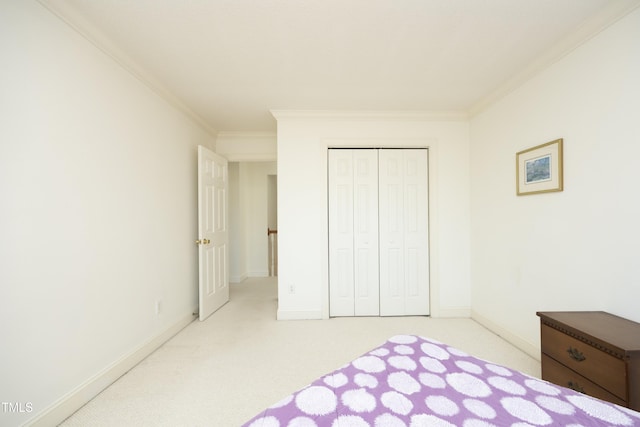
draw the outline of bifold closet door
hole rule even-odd
[[[330,316],[362,316],[379,315],[378,224],[378,150],[368,149],[331,149],[328,154],[329,238],[329,272]]]
[[[384,316],[401,315],[429,315],[428,192],[428,149],[384,149],[379,152],[379,233],[380,257],[379,261],[380,277],[380,314]]]

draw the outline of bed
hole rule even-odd
[[[544,381],[472,356],[435,340],[411,335],[401,335],[390,338],[387,342],[276,403],[245,423],[243,427],[308,427],[312,426],[353,427],[373,426],[378,427],[437,427],[452,426],[475,427],[506,426],[518,427],[533,426],[640,426],[640,413]]]

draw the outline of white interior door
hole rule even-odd
[[[228,252],[228,210],[227,206],[228,190],[228,169],[227,160],[202,146],[198,146],[198,232],[199,236],[197,241],[199,248],[199,320],[203,320],[229,301],[229,286],[228,271],[229,265]]]
[[[399,315],[429,315],[429,257],[428,234],[428,151],[424,149],[387,149],[380,151],[379,181],[380,285],[380,314],[384,316]]]

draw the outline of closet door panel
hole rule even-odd
[[[380,269],[381,291],[380,313],[385,316],[400,315],[429,315],[429,275],[428,252],[428,197],[427,150],[416,149],[380,150],[380,172],[379,176],[380,196]]]
[[[429,189],[428,160],[428,150],[404,150],[405,173],[404,177],[405,197],[405,250],[406,256],[405,261],[407,292],[405,303],[405,315],[424,315],[429,314],[429,203],[428,193]]]
[[[404,202],[402,168],[402,150],[381,150],[379,154],[379,213],[380,267],[380,314],[384,316],[400,315],[404,313],[405,286],[404,269]]]
[[[379,315],[379,282],[378,259],[378,150],[368,149],[353,150],[354,216],[354,250],[355,254],[354,265],[355,272],[354,289],[354,312],[355,316]]]
[[[403,150],[405,168],[404,181],[405,209],[404,213],[405,221],[404,235],[405,239],[405,278],[406,282],[405,315],[429,315],[429,262],[428,209],[428,151],[419,149]]]
[[[330,316],[354,316],[354,254],[353,187],[353,154],[351,150],[328,150],[328,161],[329,169],[328,173],[329,241],[329,272]]]

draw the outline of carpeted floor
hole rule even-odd
[[[414,334],[434,338],[481,358],[539,377],[540,363],[470,319],[434,319],[425,317],[363,318],[339,318],[327,320],[276,321],[277,285],[275,278],[247,279],[242,284],[231,284],[231,301],[204,322],[195,321],[63,423],[63,427],[82,426],[239,426],[260,411],[320,376],[338,368],[397,334]]]

